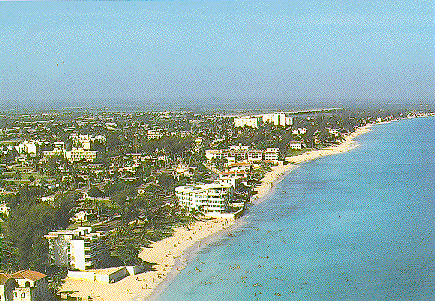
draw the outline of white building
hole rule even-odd
[[[232,191],[232,187],[230,184],[220,183],[213,183],[211,184],[196,184],[176,187],[175,192],[180,205],[191,210],[197,210],[206,213],[222,214],[227,207]]]
[[[72,148],[72,150],[70,151],[65,151],[64,153],[64,157],[71,162],[75,162],[83,160],[87,161],[92,162],[94,161],[96,157],[97,151],[94,151],[86,150],[83,148]]]
[[[159,139],[163,137],[164,135],[163,131],[161,130],[148,130],[147,133],[147,139]]]
[[[281,112],[276,112],[274,113],[266,114],[251,116],[245,116],[235,117],[234,122],[235,127],[243,127],[248,126],[254,128],[258,128],[260,123],[272,123],[276,126],[289,126],[293,124],[293,117],[287,117],[285,113]]]
[[[90,150],[91,148],[91,142],[93,142],[98,141],[102,143],[106,142],[106,137],[102,135],[93,136],[93,135],[72,133],[69,138],[73,141],[78,148],[82,148],[85,150]]]
[[[231,163],[225,164],[228,172],[242,172],[245,174],[250,172],[252,168],[252,164],[251,163],[243,162],[238,162],[234,163]]]
[[[300,141],[292,141],[289,143],[289,147],[292,149],[300,149],[298,150],[303,149],[301,148],[305,145]]]
[[[233,177],[233,173],[227,172],[225,173],[223,173],[219,174],[219,182],[224,184],[226,185],[230,185],[234,188],[236,187],[237,183],[239,183],[243,177],[234,175]]]
[[[263,123],[272,123],[276,126],[289,126],[293,124],[293,119],[292,117],[288,117],[284,114],[286,113],[279,112],[277,112],[275,113],[262,115],[262,119]]]
[[[182,164],[178,164],[176,168],[175,173],[178,178],[181,176],[185,177],[189,177],[193,176],[193,170],[196,169],[189,166],[186,166]]]
[[[234,123],[235,127],[245,127],[245,126],[254,128],[258,128],[258,125],[259,117],[251,116],[240,116],[242,117],[237,117],[234,119]]]
[[[223,150],[206,150],[205,153],[206,158],[209,160],[218,159],[222,159],[224,154]]]
[[[247,153],[247,161],[249,162],[253,162],[262,161],[263,159],[263,157],[264,151],[260,150],[252,150],[248,152]]]
[[[219,159],[226,159],[229,163],[233,163],[241,161],[251,162],[266,161],[273,161],[278,160],[279,156],[279,148],[269,148],[265,150],[253,150],[246,147],[242,146],[243,148],[232,149],[228,149],[212,150],[206,150],[205,155],[208,160]]]
[[[103,232],[92,232],[92,227],[79,227],[75,230],[62,230],[51,232],[47,235],[43,236],[49,241],[49,249],[50,257],[54,264],[58,266],[62,266],[80,270],[85,270],[94,267],[101,260],[105,253],[101,251],[104,246],[100,243],[100,238],[104,236]]]
[[[278,161],[279,157],[279,148],[267,148],[265,152],[264,153],[264,160],[267,161]]]
[[[24,141],[17,146],[15,147],[18,153],[24,153],[29,155],[33,157],[35,157],[37,152],[37,147],[38,141]]]
[[[4,203],[0,203],[0,213],[5,214],[7,217],[9,214],[10,208]]]
[[[332,136],[338,137],[340,133],[340,131],[341,130],[337,129],[328,128],[328,130],[329,134],[334,135]]]
[[[41,202],[45,202],[49,203],[54,202],[55,198],[55,195],[54,194],[52,195],[41,197]]]
[[[240,151],[247,151],[249,150],[249,146],[241,145],[231,145],[233,146],[229,146],[229,150]]]
[[[299,129],[292,130],[292,134],[297,135],[304,135],[307,131],[307,129],[305,128],[297,128]]]

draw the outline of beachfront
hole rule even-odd
[[[105,301],[114,300],[124,301],[125,300],[131,300],[138,295],[142,298],[150,296],[157,286],[163,282],[170,272],[174,269],[178,270],[183,268],[189,259],[181,256],[187,250],[193,247],[195,251],[201,247],[202,240],[230,227],[234,222],[227,219],[212,219],[204,221],[199,221],[189,226],[189,228],[183,227],[176,228],[173,236],[164,239],[154,243],[148,248],[144,248],[139,257],[145,261],[155,263],[153,270],[137,275],[127,277],[115,283],[107,284],[85,280],[67,278],[65,282],[62,286],[61,291],[75,291],[71,296],[76,297],[81,297],[86,301],[89,295],[95,300]]]
[[[366,126],[359,128],[354,132],[347,136],[339,145],[322,149],[309,151],[299,155],[286,158],[286,160],[290,164],[279,166],[274,166],[270,172],[266,173],[259,186],[254,189],[257,193],[253,201],[254,205],[260,203],[272,192],[272,188],[287,174],[297,168],[297,164],[298,164],[310,161],[326,156],[340,153],[348,151],[358,146],[354,139],[360,135],[369,132],[372,125],[368,124]]]
[[[205,244],[204,240],[225,230],[231,229],[234,221],[226,219],[212,219],[205,221],[199,221],[187,228],[183,227],[176,228],[173,236],[154,243],[140,253],[139,257],[148,262],[155,263],[154,270],[134,276],[129,276],[113,284],[106,284],[84,280],[67,279],[60,290],[64,291],[77,291],[72,295],[86,299],[89,295],[95,300],[107,301],[112,300],[143,300],[151,296],[156,297],[159,292],[187,263],[190,257]],[[289,164],[275,167],[265,175],[259,186],[254,189],[257,193],[252,202],[256,205],[266,199],[273,190],[274,186],[287,174],[297,168],[297,164],[309,161],[325,156],[345,152],[354,148],[358,145],[353,139],[359,135],[370,131],[371,124],[358,129],[353,133],[346,137],[342,143],[336,146],[323,149],[310,151],[300,155],[289,158]]]

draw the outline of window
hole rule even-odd
[[[23,292],[21,295],[21,298],[25,298],[26,296],[25,292],[24,294]]]

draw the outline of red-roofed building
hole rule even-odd
[[[49,293],[47,287],[46,275],[39,272],[28,270],[23,270],[12,274],[4,274],[0,273],[0,301],[42,301],[49,300]]]

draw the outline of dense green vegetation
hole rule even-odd
[[[188,223],[192,221],[193,216],[187,217],[178,206],[173,196],[166,196],[165,189],[158,185],[149,185],[141,195],[137,195],[135,186],[120,182],[108,186],[104,192],[96,189],[91,190],[101,195],[110,195],[110,200],[85,200],[79,201],[80,194],[73,192],[66,192],[58,195],[53,202],[49,203],[39,201],[44,194],[43,188],[24,186],[17,194],[3,197],[3,201],[7,202],[12,209],[2,225],[2,230],[4,237],[2,244],[2,260],[0,264],[0,269],[8,271],[23,269],[32,269],[40,271],[50,272],[51,264],[48,260],[48,241],[42,237],[50,231],[57,229],[65,229],[71,225],[71,219],[77,207],[90,209],[94,208],[96,213],[90,220],[96,222],[108,217],[119,216],[119,218],[111,219],[106,223],[101,223],[93,229],[96,230],[111,231],[104,239],[113,258],[113,262],[106,262],[106,266],[126,264],[136,264],[140,262],[137,256],[141,247],[147,246],[150,242],[159,240],[171,234],[173,226],[178,223]]]
[[[53,229],[62,229],[67,227],[75,205],[75,201],[78,197],[73,193],[66,193],[61,195],[54,204],[42,203],[38,201],[44,192],[40,187],[31,187],[25,186],[15,195],[10,195],[4,198],[11,208],[9,217],[5,219],[2,230],[4,237],[3,252],[4,258],[0,264],[0,268],[4,270],[32,269],[46,271],[49,266],[47,252],[48,252],[47,241],[42,237]]]

